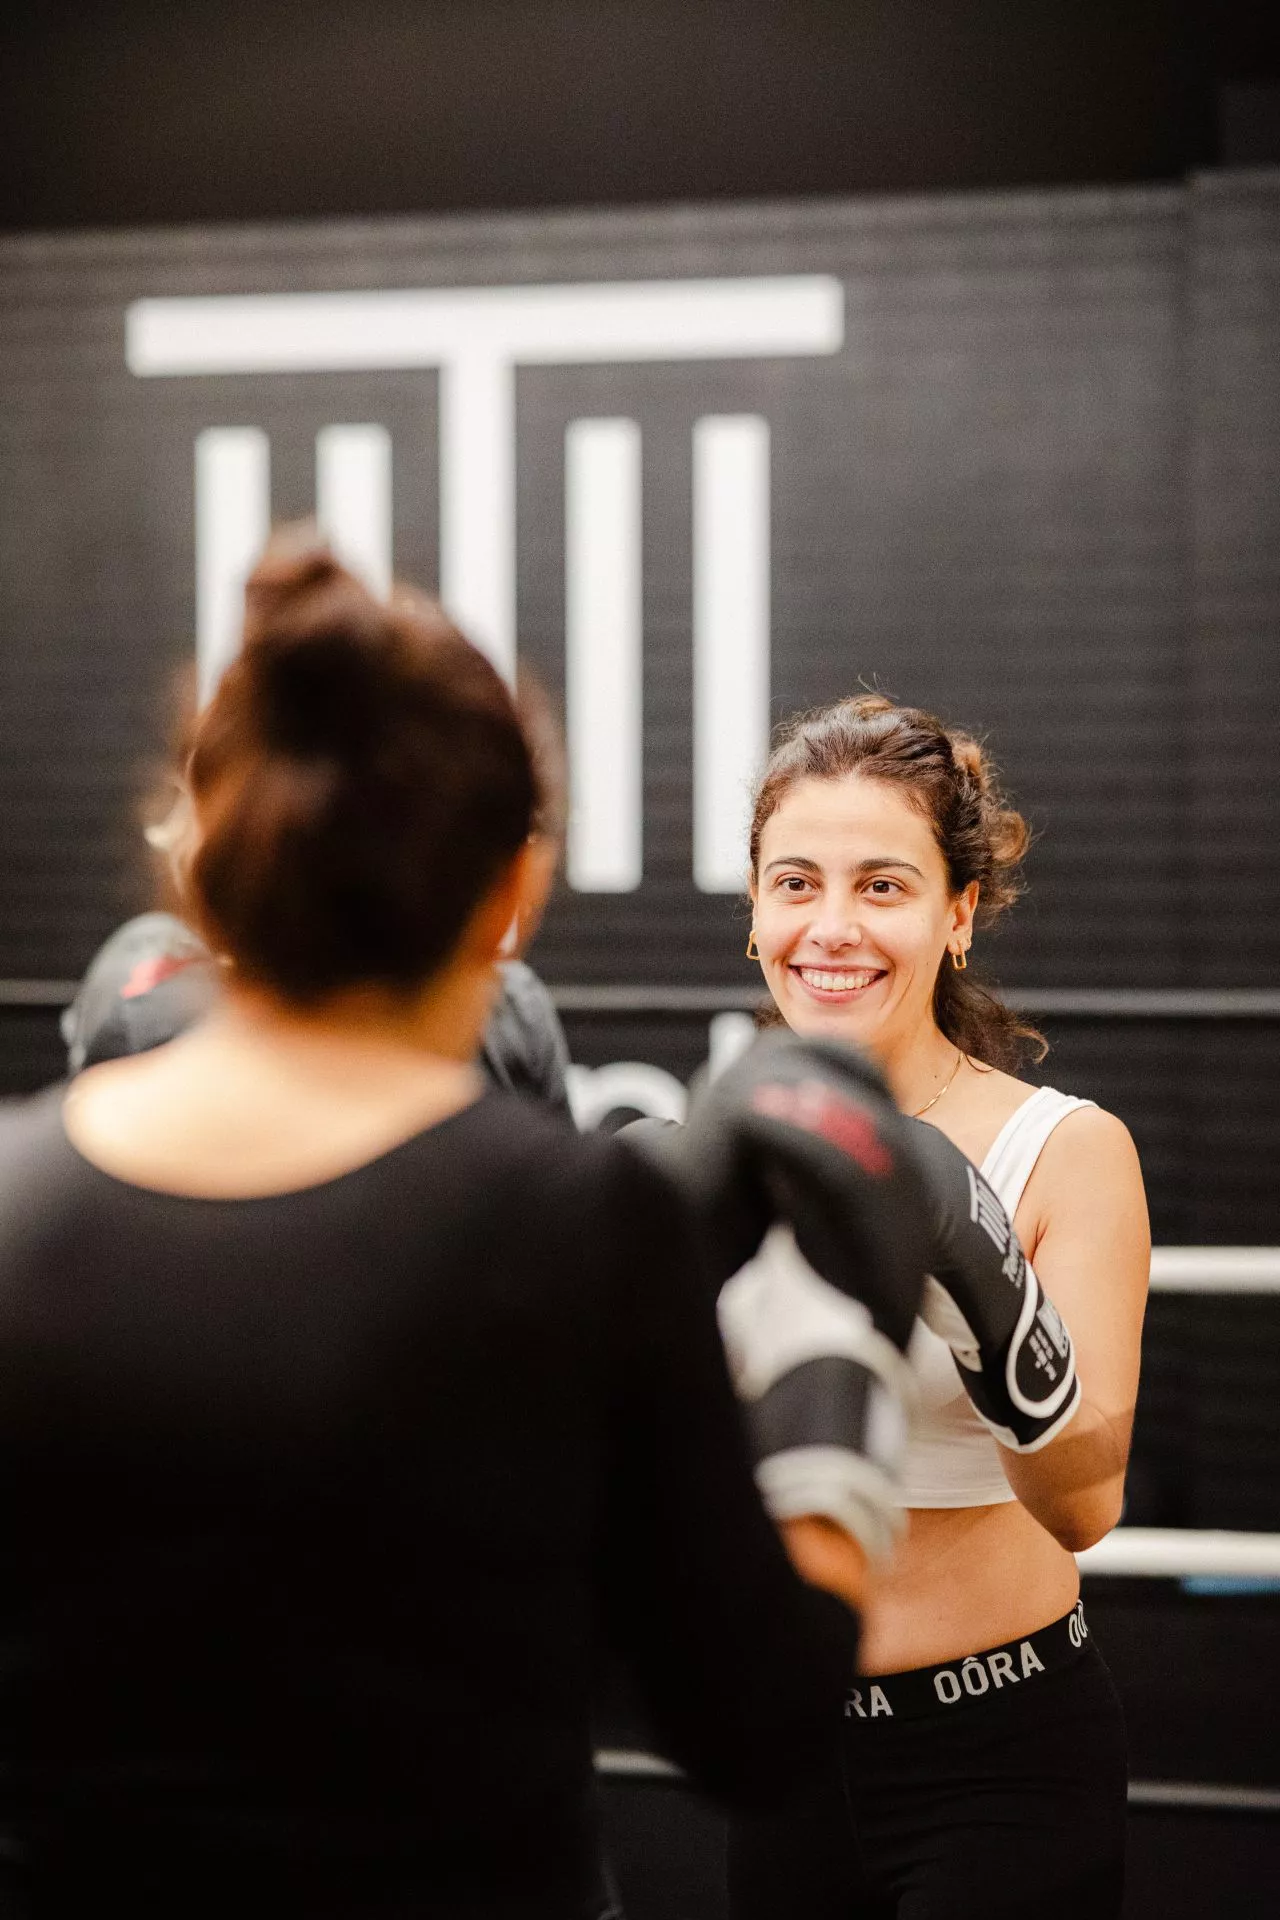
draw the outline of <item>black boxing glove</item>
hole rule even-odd
[[[1075,1415],[1081,1399],[1072,1339],[1026,1258],[1005,1208],[979,1171],[937,1128],[915,1120],[906,1120],[927,1189],[932,1242],[919,1317],[950,1345],[961,1381],[978,1416],[1004,1446],[1019,1453],[1034,1453],[1054,1439]]]
[[[828,1283],[865,1304],[878,1328],[901,1350],[910,1338],[927,1262],[926,1200],[904,1121],[871,1063],[845,1046],[779,1031],[762,1035],[728,1070],[692,1094],[686,1126],[677,1130],[642,1122],[622,1132],[664,1163],[689,1200],[702,1228],[715,1279],[722,1283],[755,1254],[768,1228],[779,1219],[790,1225],[803,1258]]]
[[[905,1523],[897,1491],[915,1392],[914,1378],[898,1347],[877,1330],[867,1308],[822,1280],[801,1256],[791,1229],[782,1222],[768,1225],[775,1202],[750,1167],[736,1167],[723,1185],[709,1178],[711,1168],[733,1166],[731,1156],[713,1162],[701,1149],[690,1154],[686,1129],[670,1121],[642,1120],[620,1130],[620,1137],[658,1163],[692,1204],[718,1295],[717,1313],[731,1379],[741,1404],[758,1487],[774,1521],[820,1514],[844,1529],[874,1558],[887,1553]]]
[[[627,1123],[615,1136],[659,1168],[686,1201],[714,1293],[756,1253],[777,1213],[762,1180],[741,1159],[730,1131],[711,1141],[703,1133],[691,1141],[687,1125],[671,1120],[648,1117]]]
[[[913,1324],[924,1272],[923,1201],[898,1114],[873,1068],[841,1046],[779,1034],[760,1039],[724,1076],[694,1095],[686,1128],[640,1122],[622,1134],[662,1163],[694,1208],[719,1292],[719,1317],[730,1370],[744,1407],[761,1493],[775,1520],[816,1513],[832,1518],[873,1554],[886,1552],[903,1521],[896,1490],[914,1384],[902,1355]]]

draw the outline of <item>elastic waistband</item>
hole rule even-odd
[[[1078,1602],[1068,1614],[1025,1637],[957,1660],[886,1675],[862,1677],[846,1699],[844,1713],[847,1720],[873,1722],[948,1715],[1018,1689],[1070,1665],[1080,1658],[1090,1640],[1082,1603]]]

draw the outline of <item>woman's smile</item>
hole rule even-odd
[[[851,1005],[861,1002],[887,977],[886,969],[865,966],[837,968],[809,963],[792,963],[788,970],[791,976],[811,998],[821,1004],[835,1006]]]

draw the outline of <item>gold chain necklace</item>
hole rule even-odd
[[[950,1075],[940,1090],[920,1109],[913,1113],[911,1117],[919,1118],[930,1111],[941,1099],[949,1089],[957,1075],[964,1058],[963,1051],[957,1047],[957,1059]]]

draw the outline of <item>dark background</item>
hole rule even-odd
[[[519,651],[557,697],[564,680],[563,440],[574,417],[628,413],[644,436],[644,882],[634,893],[591,896],[560,888],[532,957],[553,987],[633,992],[632,1017],[575,1011],[570,1036],[583,1063],[644,1058],[686,1077],[707,1050],[707,1015],[659,1014],[643,998],[673,988],[750,997],[759,974],[744,958],[745,900],[698,893],[691,876],[691,427],[701,412],[760,411],[771,433],[772,693],[774,719],[872,683],[986,733],[1034,833],[1026,896],[999,932],[979,936],[973,963],[1046,1018],[1054,1045],[1045,1074],[1116,1109],[1139,1139],[1158,1242],[1278,1244],[1280,830],[1274,645],[1280,610],[1280,168],[1134,187],[272,226],[0,238],[0,982],[46,983],[46,1007],[8,1006],[0,1021],[0,1086],[15,1092],[57,1069],[53,982],[75,979],[108,929],[148,895],[139,808],[162,751],[171,684],[193,648],[193,441],[202,427],[256,422],[270,434],[274,512],[283,519],[311,510],[315,433],[329,420],[381,420],[393,447],[397,566],[430,583],[436,568],[435,377],[430,371],[138,380],[123,362],[123,313],[138,295],[818,271],[841,278],[847,339],[839,354],[811,359],[521,369],[516,379]]]
[[[0,31],[0,222],[14,229],[761,197],[1175,180],[1198,168],[1277,160],[1275,9],[1237,0],[779,0],[219,0],[10,0]]]
[[[989,729],[1038,834],[1028,898],[987,964],[1033,1007],[1065,989],[1276,989],[1280,938],[1280,831],[1275,784],[1280,554],[1280,73],[1274,8],[1086,0],[722,0],[112,0],[8,6],[0,20],[0,225],[19,249],[0,253],[5,390],[0,415],[0,976],[73,979],[118,916],[144,901],[134,805],[160,742],[167,673],[190,649],[189,502],[119,429],[134,400],[95,385],[118,351],[31,236],[62,231],[776,200],[814,202],[795,222],[824,266],[824,203],[857,197],[852,278],[873,352],[840,399],[859,428],[859,464],[842,476],[858,536],[853,545],[809,468],[806,420],[767,395],[776,462],[795,458],[796,493],[774,562],[777,708],[845,690],[850,634],[886,686]],[[1049,1079],[1120,1111],[1140,1141],[1159,1241],[1279,1243],[1280,1020],[1132,1014],[1049,1015]],[[1275,1301],[1152,1300],[1129,1519],[1174,1524],[1280,1527],[1280,1322]],[[1138,1777],[1276,1783],[1274,1598],[1185,1595],[1168,1583],[1104,1583],[1089,1601],[1127,1698]],[[556,903],[538,959],[558,984],[692,980],[747,992],[733,902],[690,900],[679,848],[646,884],[697,916],[698,938],[665,941],[647,896],[615,904],[593,934],[570,900]],[[1133,1912],[1174,1918],[1265,1911],[1277,1876],[1275,1830],[1256,1815],[1135,1811]],[[718,1833],[660,1789],[612,1789],[609,1811],[636,1914],[683,1920],[714,1914]],[[521,637],[554,685],[559,628],[557,490],[522,477]],[[686,1075],[706,1052],[706,1017],[574,1014],[568,1025],[580,1061],[646,1058]],[[60,1069],[55,1006],[0,1009],[0,1092],[38,1085]],[[280,485],[305,508],[306,445],[325,414],[300,391],[269,422]],[[521,382],[522,435],[554,437],[579,397],[551,372]],[[688,658],[682,580],[645,607],[668,689]],[[415,521],[401,563],[429,577],[433,481],[396,468],[396,497]],[[657,381],[646,400],[645,443],[688,438],[681,396]],[[688,523],[677,477],[660,510],[677,574]],[[206,230],[156,251],[197,263],[220,245]],[[490,270],[516,278],[522,239],[507,228]],[[739,209],[735,259],[758,222]],[[50,481],[33,499],[32,457]]]

